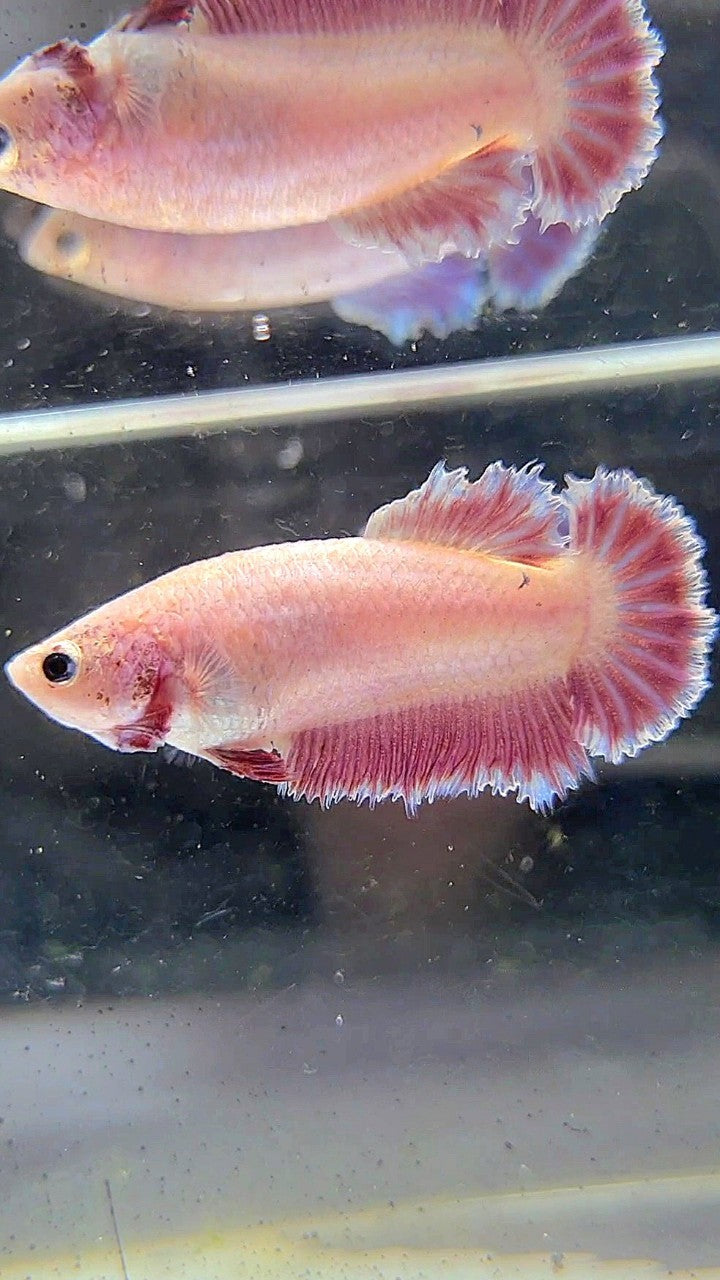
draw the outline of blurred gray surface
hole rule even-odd
[[[653,1257],[672,1267],[717,1264],[720,1257],[720,1201],[717,1182],[689,1197],[625,1217],[622,1198],[589,1221],[566,1211],[521,1212],[482,1213],[482,1197],[494,1192],[580,1186],[717,1171],[719,1107],[717,954],[699,964],[673,959],[591,978],[563,967],[530,981],[484,974],[449,983],[431,979],[385,985],[348,979],[341,990],[325,972],[311,985],[261,999],[196,997],[181,1002],[131,1003],[52,1013],[39,1009],[5,1018],[2,1074],[9,1090],[1,1129],[6,1152],[0,1168],[0,1231],[6,1256],[67,1246],[88,1248],[108,1232],[108,1179],[124,1240],[293,1218],[319,1221],[326,1241],[442,1247],[480,1245],[497,1252],[588,1250],[606,1258]],[[442,1213],[414,1230],[402,1202],[439,1197],[452,1201],[478,1197],[474,1213]],[[352,1219],[365,1206],[382,1213],[378,1222]]]

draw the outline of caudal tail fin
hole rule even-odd
[[[616,762],[667,736],[696,705],[708,687],[708,655],[716,630],[716,614],[705,605],[707,585],[701,562],[704,548],[691,520],[672,499],[657,495],[650,486],[627,471],[609,472],[599,469],[591,481],[568,478],[565,498],[568,516],[570,548],[597,565],[598,577],[609,585],[610,608],[597,610],[582,657],[569,676],[574,732],[590,754]]]
[[[533,160],[534,194],[533,208],[545,226],[564,221],[574,228],[591,220],[599,222],[612,211],[626,191],[641,185],[654,160],[663,129],[658,116],[659,92],[652,73],[663,55],[663,44],[647,19],[641,0],[509,0],[505,19],[554,83],[554,108]]]

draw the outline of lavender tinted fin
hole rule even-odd
[[[498,312],[514,308],[522,312],[544,306],[561,291],[567,281],[582,268],[592,253],[601,231],[600,225],[595,221],[572,230],[566,223],[556,223],[542,230],[540,219],[531,213],[516,233],[517,244],[493,245],[488,255],[489,294]]]
[[[339,296],[333,300],[332,306],[340,318],[350,323],[365,325],[382,333],[396,346],[420,337],[424,331],[443,339],[455,331],[473,327],[487,298],[486,270],[480,261],[454,255],[439,263],[432,263],[365,289]]]

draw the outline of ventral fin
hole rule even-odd
[[[439,263],[429,263],[417,269],[364,289],[335,298],[331,305],[340,318],[350,323],[365,325],[382,333],[395,345],[418,339],[425,331],[441,339],[458,330],[472,328],[487,297],[486,274],[483,265],[474,259],[454,255]]]
[[[203,750],[202,757],[237,776],[263,782],[280,784],[289,780],[285,761],[279,751],[272,749],[249,748],[246,744],[229,742]]]
[[[488,256],[488,290],[497,311],[513,309],[520,311],[533,310],[544,306],[558,294],[569,279],[580,270],[592,253],[600,233],[600,225],[595,222],[573,229],[563,222],[543,228],[540,219],[532,213],[515,233],[516,244],[493,245]]]
[[[362,247],[399,250],[413,263],[437,262],[454,253],[477,258],[495,241],[505,242],[523,219],[531,197],[523,154],[513,149],[495,146],[477,152],[423,184],[377,204],[352,211],[334,220],[333,225],[343,238]]]
[[[561,553],[567,543],[560,530],[563,505],[551,482],[540,480],[541,465],[529,464],[518,470],[498,462],[491,464],[476,482],[468,482],[466,467],[449,472],[442,461],[436,465],[425,483],[406,497],[379,508],[368,520],[363,536],[370,539],[430,542],[462,549],[474,550],[500,558],[530,564],[536,564]]]

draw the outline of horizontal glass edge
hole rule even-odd
[[[305,425],[323,419],[337,420],[416,411],[437,411],[500,400],[521,402],[533,398],[616,392],[627,388],[720,377],[720,333],[643,341],[534,355],[513,356],[471,362],[277,384],[56,409],[40,409],[0,415],[0,454],[98,445],[229,430]]]

